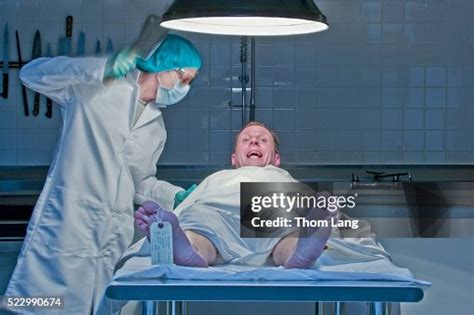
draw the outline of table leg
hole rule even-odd
[[[335,315],[341,315],[345,314],[345,306],[343,302],[336,302],[334,303],[335,309]]]
[[[155,315],[157,310],[157,305],[155,301],[143,301],[142,304],[142,315]]]
[[[315,314],[322,315],[334,315],[334,306],[332,302],[318,302],[318,307],[317,311],[319,311]]]
[[[167,311],[167,315],[185,315],[186,313],[185,306],[185,302],[181,301],[169,301],[168,304]]]
[[[371,302],[370,307],[370,314],[373,315],[386,315],[388,314],[387,309],[387,303],[381,302]]]

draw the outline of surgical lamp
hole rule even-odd
[[[306,34],[327,30],[328,26],[326,17],[311,0],[183,0],[176,0],[162,17],[161,27],[182,31],[213,34],[248,36],[272,36]]]

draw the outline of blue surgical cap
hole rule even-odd
[[[180,36],[169,34],[160,45],[147,60],[138,57],[136,65],[139,70],[153,73],[183,68],[194,68],[199,69],[201,66],[201,58],[197,50],[191,42]]]

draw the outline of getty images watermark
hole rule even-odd
[[[294,216],[292,220],[286,217],[277,217],[274,219],[263,219],[259,217],[255,217],[251,219],[251,225],[256,228],[259,227],[291,227],[294,225],[297,227],[341,227],[358,229],[358,220],[341,220],[336,217],[329,214],[324,215],[324,210],[334,213],[340,209],[350,208],[351,209],[356,206],[355,201],[356,196],[329,196],[323,193],[309,196],[298,193],[292,196],[281,193],[273,193],[269,196],[254,196],[251,200],[251,211],[258,214],[262,211],[271,211],[274,209],[281,209],[287,212],[302,210],[319,209],[323,210],[320,218],[314,218],[309,215],[305,216]]]
[[[242,183],[240,200],[241,228],[241,237],[282,237],[299,229],[325,227],[332,227],[334,232],[331,237],[348,238],[373,237],[394,238],[419,238],[474,237],[474,231],[474,181],[464,182],[347,182],[339,181],[335,182],[321,181],[322,182],[294,183]]]
[[[360,220],[343,218],[338,215],[341,210],[355,208],[357,195],[332,195],[328,192],[314,190],[308,186],[301,183],[241,183],[241,237],[278,237],[300,228],[331,227],[358,230]]]

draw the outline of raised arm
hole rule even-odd
[[[20,72],[20,78],[27,87],[35,91],[47,96],[57,103],[63,105],[73,101],[76,96],[73,90],[75,86],[79,85],[102,84],[104,72],[104,67],[107,60],[104,58],[95,58],[91,57],[83,58],[72,58],[61,56],[53,58],[39,58],[34,60],[23,67]]]

